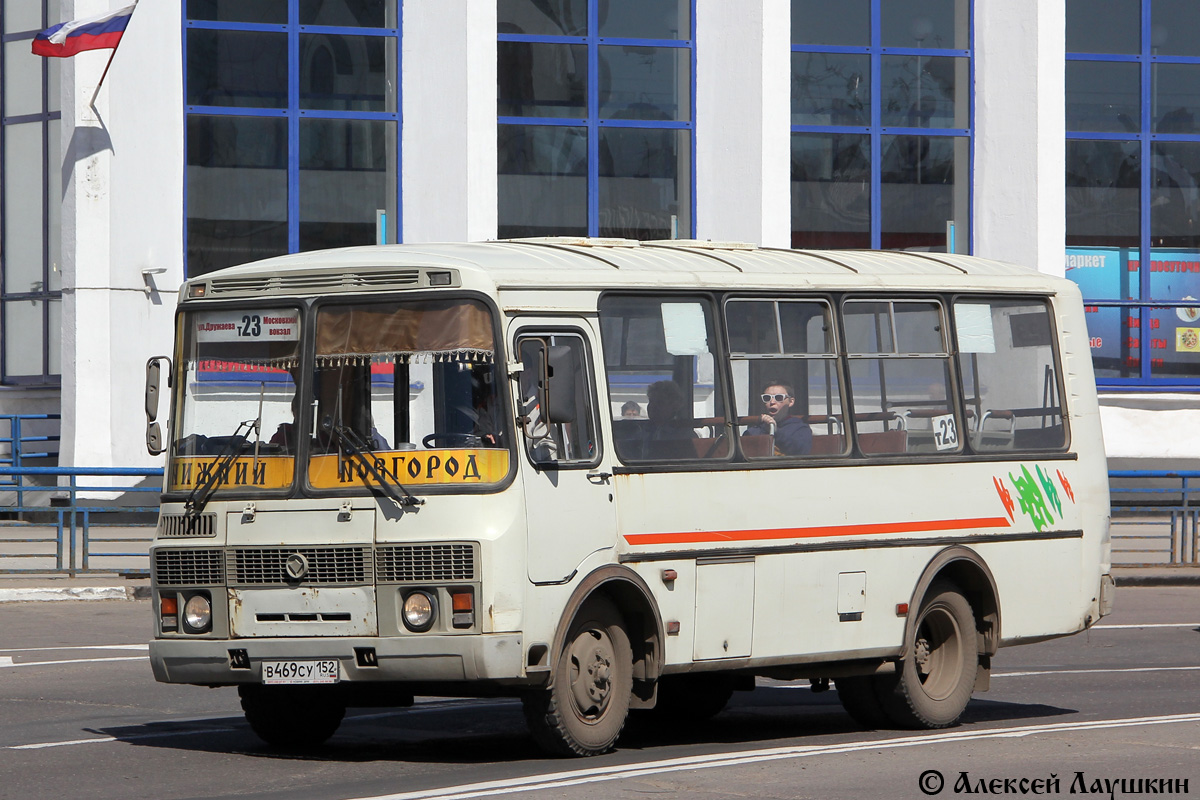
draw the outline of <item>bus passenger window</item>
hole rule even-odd
[[[935,301],[848,300],[843,304],[843,319],[848,351],[850,385],[854,402],[853,426],[860,451],[865,455],[912,453],[960,452],[962,427],[951,389],[949,354],[944,334],[945,328],[941,304]]]
[[[725,407],[716,377],[715,338],[711,302],[706,298],[607,295],[600,301],[600,320],[614,443],[618,457],[625,462],[658,461],[672,462],[727,458],[733,453]]]
[[[958,363],[963,383],[970,429],[968,438],[976,451],[1039,450],[1059,449],[1065,446],[1066,438],[1050,316],[1046,303],[1040,300],[974,298],[957,301],[954,308],[958,348]]]
[[[831,309],[826,302],[764,299],[731,299],[725,306],[741,453],[748,459],[844,455],[847,443],[841,429],[842,403]]]

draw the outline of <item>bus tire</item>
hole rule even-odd
[[[556,665],[551,687],[527,694],[523,699],[525,715],[531,733],[539,746],[552,754],[570,756],[589,756],[602,754],[612,750],[627,720],[632,688],[632,650],[622,617],[611,601],[600,597],[589,600],[576,616],[569,629]]]
[[[320,745],[332,736],[341,724],[346,707],[327,687],[284,686],[265,686],[257,684],[243,684],[238,687],[241,703],[246,719],[254,733],[267,744],[284,748],[305,748]]]
[[[884,709],[893,723],[904,728],[944,728],[956,723],[970,700],[978,671],[978,635],[975,617],[970,604],[954,584],[944,581],[934,581],[921,604],[906,657],[898,667],[899,677],[894,690],[882,696]]]
[[[867,675],[849,677],[835,678],[835,684],[839,700],[845,710],[853,720],[865,728],[872,730],[890,726],[890,720],[880,697],[894,688],[894,679],[890,676]],[[888,679],[892,679],[891,684],[887,683]]]

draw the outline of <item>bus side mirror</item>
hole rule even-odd
[[[547,418],[550,423],[569,423],[575,421],[576,413],[575,385],[576,369],[574,353],[570,346],[553,345],[546,348],[546,386]]]
[[[161,381],[161,362],[166,360],[168,367],[168,386],[170,386],[170,376],[171,360],[166,356],[158,356],[148,359],[146,366],[145,401],[145,411],[147,420],[146,439],[147,450],[152,455],[158,456],[166,450],[162,443],[162,437],[160,425],[156,422],[158,410]]]

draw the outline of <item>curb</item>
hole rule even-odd
[[[141,600],[150,598],[150,586],[97,586],[77,587],[65,586],[56,587],[0,588],[0,603],[109,600]]]
[[[1115,573],[1114,578],[1117,588],[1141,586],[1191,586],[1200,585],[1200,570],[1187,570],[1177,574],[1148,574],[1144,575]]]

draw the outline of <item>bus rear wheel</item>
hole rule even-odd
[[[906,657],[898,668],[899,675],[893,690],[881,696],[884,711],[894,724],[907,728],[942,728],[955,724],[965,709],[973,691],[978,669],[978,636],[975,617],[970,604],[954,584],[940,581],[932,584],[921,604]]]
[[[552,754],[586,756],[602,754],[612,749],[626,722],[632,688],[632,650],[620,613],[611,602],[602,597],[588,601],[577,615],[569,630],[549,688],[528,694],[523,699],[527,722],[536,743]]]
[[[305,748],[320,745],[333,735],[340,725],[346,710],[344,703],[327,687],[283,686],[265,686],[257,684],[243,684],[238,687],[241,704],[247,721],[256,735],[269,745],[285,748]]]

